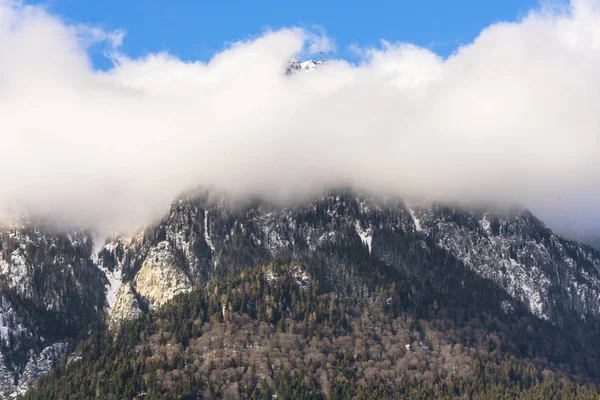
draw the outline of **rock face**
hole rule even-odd
[[[56,366],[58,361],[69,353],[71,346],[69,343],[59,342],[45,348],[38,356],[33,356],[27,364],[20,378],[17,393],[22,394],[28,391],[35,381],[41,376]]]
[[[190,291],[192,287],[192,283],[183,271],[179,266],[172,251],[171,246],[168,241],[162,241],[157,246],[152,248],[135,277],[134,284],[136,291],[148,304],[152,309],[165,303],[179,293]]]
[[[331,284],[336,285],[347,280],[352,271],[339,271],[338,264],[348,264],[348,254],[360,247],[364,265],[382,264],[418,275],[437,251],[467,266],[481,277],[494,282],[538,317],[550,321],[562,321],[567,315],[577,320],[599,317],[600,311],[600,253],[588,246],[559,237],[526,210],[516,209],[502,212],[491,209],[464,209],[439,205],[408,206],[404,201],[397,199],[383,201],[342,190],[294,207],[278,207],[259,200],[243,204],[233,204],[223,197],[213,197],[204,192],[180,198],[173,202],[169,215],[137,238],[138,246],[124,257],[129,261],[123,264],[123,275],[147,307],[154,307],[195,285],[204,285],[211,279],[234,275],[246,268],[269,263],[272,259],[315,260],[330,268]],[[123,311],[112,319],[129,318],[137,314],[135,305],[130,315]]]
[[[118,325],[119,322],[123,320],[127,320],[135,318],[140,315],[142,311],[131,282],[126,282],[120,286],[115,303],[111,311],[108,321],[108,325],[112,328]]]
[[[86,232],[72,231],[67,234],[57,232],[22,218],[0,226],[0,398],[10,398],[27,390],[35,379],[47,371],[63,356],[67,354],[70,344],[86,326],[102,318],[105,299],[103,288],[105,281],[104,275],[97,269],[92,260],[92,237]]]

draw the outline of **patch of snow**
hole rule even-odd
[[[11,346],[9,339],[9,334],[11,334],[15,337],[29,335],[30,333],[23,327],[22,323],[23,321],[15,311],[9,301],[4,296],[0,296],[0,341],[4,342],[4,345]]]
[[[317,242],[317,246],[315,246],[311,247],[311,251],[312,250],[316,249],[318,245],[319,246],[329,241],[332,241],[335,237],[337,233],[334,231],[328,231],[324,233],[318,238]]]
[[[122,270],[123,268],[122,261],[115,253],[118,246],[122,245],[126,247],[129,240],[124,238],[120,238],[102,246],[96,255],[96,261],[95,262],[97,266],[104,274],[109,282],[105,285],[105,289],[107,304],[107,311],[110,316],[122,285]],[[112,255],[116,263],[112,271],[102,265],[102,261],[99,259],[98,255],[101,251],[105,251]]]
[[[413,208],[409,207],[407,207],[413,221],[415,228],[417,232],[421,232],[422,231],[422,227],[420,219],[417,217],[415,212]]]
[[[365,230],[360,225],[359,220],[355,221],[355,229],[357,233],[361,239],[363,243],[367,245],[369,253],[371,253],[372,237],[372,231],[370,228]]]
[[[4,260],[1,254],[0,257],[0,274],[9,287],[16,290],[19,293],[23,293],[28,290],[31,285],[30,281],[31,279],[28,266],[27,261],[23,254],[22,250],[19,248],[10,253],[10,260]]]
[[[491,225],[489,220],[488,219],[488,213],[486,213],[483,218],[483,219],[479,221],[480,225],[484,231],[488,236],[491,235]]]
[[[116,267],[113,271],[110,271],[104,267],[99,265],[98,268],[104,273],[108,280],[108,282],[106,285],[106,290],[107,310],[109,314],[112,310],[114,305],[117,299],[118,294],[122,284],[122,273],[121,266]]]
[[[208,214],[208,210],[204,210],[204,238],[206,242],[210,248],[213,254],[215,254],[215,247],[209,234],[209,225]]]
[[[509,314],[513,312],[514,310],[514,308],[510,302],[506,300],[503,300],[501,303],[501,308],[505,314]]]

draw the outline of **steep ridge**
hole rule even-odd
[[[313,258],[331,266],[331,284],[340,284],[335,278],[336,265],[348,257],[341,253],[332,257],[330,246],[364,247],[368,250],[364,262],[419,273],[422,267],[422,254],[443,250],[484,278],[491,280],[524,305],[536,316],[554,322],[568,320],[572,323],[589,318],[596,319],[600,311],[600,253],[591,247],[561,238],[525,209],[519,209],[503,212],[491,210],[469,210],[439,205],[407,206],[400,198],[383,201],[343,189],[306,204],[283,208],[258,200],[240,205],[233,204],[223,197],[212,199],[208,193],[185,196],[173,202],[169,215],[138,238],[138,247],[129,251],[128,262],[124,264],[123,277],[137,287],[140,273],[147,274],[144,264],[149,256],[170,260],[161,273],[170,273],[165,268],[181,270],[180,283],[163,291],[166,299],[190,288],[190,284],[205,285],[210,279],[231,276],[246,268],[264,264],[276,259],[302,260]],[[419,249],[410,249],[410,243],[422,242]],[[154,289],[143,287],[142,292]]]
[[[428,208],[417,209],[415,213],[421,227],[421,232],[436,241],[440,247],[447,250],[483,277],[492,280],[525,305],[538,317],[557,322],[568,314],[575,313],[581,318],[598,317],[600,312],[600,260],[598,251],[580,243],[567,240],[555,234],[529,212],[518,208],[507,213],[488,211],[463,211],[445,206],[435,205]]]
[[[0,226],[0,398],[9,398],[25,392],[36,379],[51,368],[62,357],[66,355],[84,328],[102,317],[105,299],[103,288],[105,277],[95,266],[92,260],[92,237],[86,232],[72,231],[68,234],[60,233],[41,224],[34,224],[25,217]]]

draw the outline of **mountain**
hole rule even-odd
[[[81,231],[72,231],[68,234],[58,232],[42,225],[35,225],[24,217],[0,227],[0,397],[4,398],[25,392],[36,379],[55,365],[59,359],[68,354],[81,332],[102,317],[104,305],[104,276],[92,262],[93,248],[91,234]]]
[[[317,68],[324,63],[322,60],[317,61],[313,60],[309,60],[301,62],[294,56],[286,69],[286,74],[289,75],[300,72],[305,71],[311,71]]]
[[[595,345],[600,331],[600,252],[588,246],[559,237],[525,209],[500,210],[493,207],[467,207],[437,204],[410,204],[399,198],[383,199],[343,189],[284,207],[259,198],[239,202],[201,189],[175,199],[167,215],[132,238],[109,238],[94,256],[90,236],[83,231],[71,236],[46,230],[38,231],[46,239],[33,241],[27,254],[53,254],[54,258],[31,259],[24,279],[54,282],[74,282],[55,290],[52,300],[38,302],[35,309],[41,316],[52,301],[60,303],[62,323],[70,328],[48,340],[42,317],[31,321],[33,340],[9,378],[20,380],[30,360],[43,358],[43,372],[63,355],[72,354],[31,394],[31,398],[86,398],[80,387],[94,387],[103,394],[152,392],[151,398],[168,398],[182,381],[224,398],[227,378],[216,387],[199,383],[196,372],[180,366],[195,365],[203,371],[214,359],[215,371],[227,371],[232,351],[244,360],[252,355],[254,343],[263,343],[272,328],[298,336],[277,336],[278,340],[296,339],[294,343],[312,343],[324,359],[331,357],[331,344],[360,334],[376,339],[379,347],[369,345],[360,365],[349,359],[345,367],[332,366],[332,374],[342,373],[348,383],[321,383],[307,352],[287,356],[288,363],[278,371],[255,371],[255,386],[267,381],[260,391],[288,392],[276,382],[295,383],[289,362],[306,366],[298,369],[306,376],[306,389],[316,395],[329,395],[332,385],[342,391],[367,390],[363,383],[386,369],[381,362],[399,363],[408,348],[426,352],[415,363],[419,376],[388,372],[402,382],[416,382],[414,390],[450,390],[452,379],[460,377],[460,385],[484,384],[486,377],[473,373],[481,363],[491,363],[489,369],[514,369],[516,378],[531,364],[531,381],[524,390],[546,390],[532,383],[548,384],[557,391],[568,390],[550,376],[577,382],[597,382],[600,377],[600,355]],[[453,367],[430,360],[446,350],[440,343],[459,346],[465,358]],[[243,340],[197,349],[194,343],[241,330],[247,334]],[[331,321],[324,316],[331,307],[344,317],[343,329],[333,332],[326,330]],[[308,322],[314,312],[314,330],[297,332],[287,326]],[[296,300],[314,289],[314,302],[295,303],[285,292],[296,293]],[[2,235],[4,262],[14,269],[19,259],[6,252]],[[109,377],[110,388],[89,374],[91,369]],[[151,392],[147,386],[149,379],[160,370],[164,372]],[[50,356],[43,351],[53,343],[68,343]],[[185,358],[164,366],[163,360],[170,360],[172,348]],[[86,338],[73,354],[71,345],[76,338]],[[386,345],[388,339],[404,350],[399,354]],[[429,344],[428,334],[441,338],[436,346]],[[19,353],[10,346],[5,346],[1,355]],[[488,378],[490,391],[503,384]],[[207,307],[195,308],[200,295]],[[346,368],[361,372],[350,379]],[[235,286],[240,298],[226,294]],[[458,376],[450,372],[456,368],[468,371]],[[35,228],[23,226],[13,231],[26,232]],[[395,396],[401,388],[387,385]],[[106,321],[106,329],[93,322]],[[356,352],[364,348],[355,340]],[[285,282],[287,286],[266,290]],[[47,293],[39,289],[34,297]],[[250,290],[256,284],[263,289]]]
[[[592,248],[557,236],[527,210],[517,209],[508,211],[470,210],[441,205],[409,206],[400,199],[383,201],[345,191],[331,193],[308,204],[280,208],[259,200],[237,206],[223,198],[213,201],[207,193],[181,198],[174,202],[167,217],[135,239],[136,243],[124,252],[123,278],[132,285],[124,291],[123,297],[137,297],[150,308],[160,305],[180,292],[189,291],[194,285],[205,285],[211,278],[219,279],[239,273],[244,268],[263,265],[276,259],[301,260],[308,258],[321,259],[325,251],[341,242],[346,246],[364,246],[367,250],[364,262],[368,264],[382,263],[387,267],[418,274],[423,267],[421,262],[410,259],[413,242],[421,242],[422,253],[443,252],[468,268],[482,278],[491,280],[538,317],[555,323],[568,318],[576,321],[599,317],[600,309],[600,253]],[[344,262],[348,256],[341,253],[331,260],[329,253],[323,262],[331,266],[331,274],[336,272],[336,263]],[[158,275],[169,276],[170,287],[156,287],[152,282],[162,282]],[[330,280],[337,285],[336,278],[346,278],[332,275]]]

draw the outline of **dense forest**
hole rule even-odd
[[[583,378],[596,368],[592,360],[581,359],[581,349],[572,349],[563,332],[519,309],[499,313],[485,306],[485,298],[498,296],[483,280],[462,297],[442,294],[443,288],[429,287],[425,278],[421,287],[416,287],[409,277],[403,276],[340,289],[321,281],[322,269],[310,263],[275,262],[266,266],[246,270],[233,278],[211,281],[208,286],[179,295],[167,304],[132,321],[124,322],[113,332],[101,326],[60,366],[40,380],[23,399],[197,399],[201,398],[296,399],[425,399],[429,398],[510,399],[600,399],[594,383]],[[445,278],[437,276],[435,281],[444,282]]]

